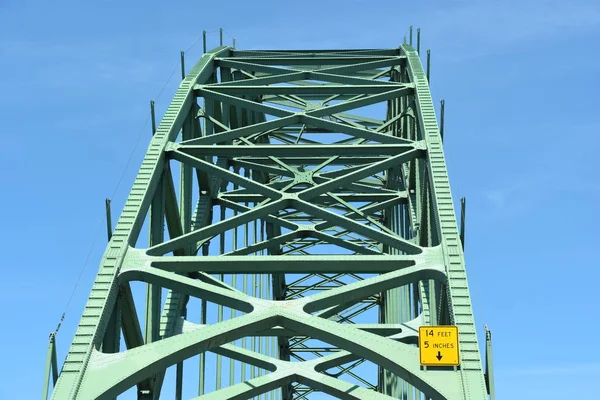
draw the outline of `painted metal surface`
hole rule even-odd
[[[110,239],[77,331],[52,394],[53,399],[112,399],[135,385],[140,399],[179,398],[192,386],[200,399],[311,399],[321,392],[343,399],[487,399],[487,394],[471,307],[461,241],[454,212],[440,134],[426,76],[417,52],[407,43],[397,49],[245,51],[223,46],[206,53],[184,78],[163,119],[157,127],[127,201]],[[460,367],[447,369],[422,368],[419,364],[418,328],[424,325],[457,325],[459,330]],[[161,392],[167,368],[176,368],[175,393]],[[140,302],[131,289],[135,282],[147,283],[146,302]],[[149,244],[145,247],[138,238],[146,222],[149,228]],[[194,359],[199,373],[186,374],[184,365]],[[193,303],[200,309],[200,315],[187,313]],[[126,348],[119,346],[122,334]]]

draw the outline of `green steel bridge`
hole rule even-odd
[[[188,73],[182,65],[183,80],[159,125],[152,114],[153,136],[114,232],[108,215],[109,242],[64,364],[58,370],[54,334],[50,338],[43,399],[114,399],[126,392],[139,399],[201,399],[415,399],[478,400],[494,398],[491,371],[491,337],[486,328],[487,356],[481,359],[463,256],[464,201],[461,230],[458,229],[443,150],[443,123],[438,127],[427,76],[417,49],[408,44],[393,49],[242,51],[225,45],[206,52]],[[425,366],[420,363],[419,330],[423,326],[458,326],[459,366]],[[148,230],[149,245],[139,235]]]

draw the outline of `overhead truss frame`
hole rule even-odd
[[[166,369],[176,367],[176,398],[183,398],[184,361],[199,356],[198,399],[304,399],[319,391],[344,399],[487,399],[463,256],[441,140],[427,80],[417,52],[407,44],[395,49],[243,51],[223,46],[206,53],[183,80],[153,137],[103,258],[74,339],[53,392],[52,399],[112,399],[136,385],[139,399],[160,399]],[[458,325],[461,362],[459,368],[425,369],[419,365],[417,338],[419,325]],[[133,281],[148,284],[143,307],[132,290]],[[197,322],[188,312],[188,306],[197,300],[201,311]],[[140,246],[140,233],[147,227],[150,237],[148,246]],[[207,366],[209,352],[217,355],[214,367]],[[228,384],[221,374],[226,368],[229,359]]]

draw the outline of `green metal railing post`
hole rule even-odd
[[[460,233],[460,237],[462,245],[463,250],[464,250],[465,238],[465,234],[466,204],[466,199],[467,198],[463,197],[460,199],[461,207],[461,218]]]
[[[112,228],[111,207],[111,200],[108,198],[105,199],[106,220],[107,231],[108,241],[110,241],[112,237]]]
[[[421,35],[421,31],[419,27],[417,30],[417,52],[420,53],[420,49]]]
[[[495,400],[495,389],[493,367],[493,362],[492,343],[491,332],[486,325],[484,327],[486,334],[486,353],[485,357],[486,365],[485,379],[489,396],[490,394],[490,400]]]
[[[203,30],[203,53],[205,54],[207,51],[207,43],[206,30]]]
[[[223,28],[221,28],[219,29],[220,37],[220,46],[223,46]]]
[[[413,43],[413,27],[414,26],[410,25],[409,30],[409,43],[412,47]]]
[[[152,131],[152,135],[154,135],[156,131],[155,109],[155,104],[154,100],[151,100],[150,102],[151,114],[151,121]]]
[[[443,143],[444,137],[444,123],[445,115],[444,117],[445,111],[445,100],[442,99],[440,102],[440,135]]]
[[[182,81],[185,77],[185,52],[182,50],[180,53],[180,57],[181,71]]]
[[[426,71],[426,75],[428,83],[430,83],[430,75],[431,59],[430,61],[431,50],[429,49],[427,49],[426,54],[427,54]]]

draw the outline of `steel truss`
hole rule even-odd
[[[427,79],[416,51],[407,44],[392,50],[242,51],[223,46],[206,53],[185,77],[156,131],[110,241],[52,396],[56,399],[112,399],[137,384],[138,399],[159,399],[167,367],[176,368],[176,398],[182,398],[183,385],[193,381],[200,399],[306,399],[320,392],[342,399],[487,399],[461,246],[440,137]],[[460,334],[460,368],[420,368],[417,343],[419,325],[458,325]],[[147,282],[146,301],[139,316],[132,288],[134,282]],[[148,248],[135,247],[145,223],[151,235]],[[184,360],[197,359],[199,373],[184,375]],[[194,303],[202,312],[193,316],[187,311]],[[121,349],[121,333],[127,349]]]

